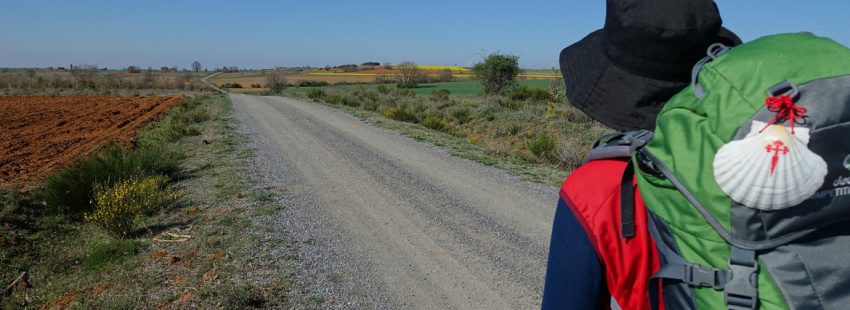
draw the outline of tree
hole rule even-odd
[[[201,63],[198,61],[194,61],[193,63],[192,61],[191,67],[194,72],[199,72],[202,68]]]
[[[382,66],[383,68],[387,70],[391,70],[392,68],[392,63],[390,62],[384,62]]]
[[[400,88],[416,88],[423,75],[421,70],[414,62],[410,61],[404,61],[397,66],[398,70],[397,85]]]
[[[517,76],[521,72],[518,63],[519,56],[498,53],[494,53],[487,56],[483,62],[477,63],[473,66],[472,70],[475,77],[480,80],[484,88],[484,92],[488,94],[497,93],[501,93],[515,85]]]
[[[139,73],[141,72],[141,68],[137,66],[133,65],[131,65],[127,67],[126,71],[129,73]]]
[[[266,77],[267,86],[272,93],[278,93],[282,91],[286,86],[286,80],[284,75],[281,69],[272,69]]]

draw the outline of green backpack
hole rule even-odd
[[[715,45],[709,48],[709,56],[695,66],[692,85],[669,100],[657,118],[657,126],[652,141],[633,155],[638,186],[650,214],[649,229],[655,239],[661,258],[661,267],[650,283],[662,289],[662,298],[666,309],[783,309],[850,309],[850,49],[831,40],[805,33],[768,36],[733,48]]]

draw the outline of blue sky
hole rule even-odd
[[[424,1],[304,1],[106,1],[41,1],[37,0],[19,1],[3,0],[0,12],[0,67],[49,66],[86,63],[115,68],[131,65],[159,67],[164,66],[188,67],[193,60],[199,60],[205,67],[232,66],[255,68],[277,66],[321,66],[372,61],[397,63],[408,59],[421,64],[468,65],[480,60],[483,53],[501,52],[519,55],[521,66],[528,68],[556,67],[559,50],[602,26],[604,19],[604,0],[545,1],[446,0]],[[807,31],[832,38],[845,45],[850,45],[850,1],[763,1],[717,0],[726,26],[739,34],[745,41],[773,33]]]

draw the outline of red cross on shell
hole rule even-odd
[[[773,152],[773,155],[771,161],[771,166],[770,173],[772,177],[779,159],[779,155],[787,155],[790,149],[780,140],[774,140],[774,142],[765,146],[765,149],[768,153]]]

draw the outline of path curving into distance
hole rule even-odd
[[[256,154],[255,164],[263,183],[277,192],[285,209],[274,216],[275,229],[295,240],[304,270],[300,280],[310,282],[332,308],[439,309],[539,309],[552,220],[557,199],[557,188],[522,181],[499,170],[453,156],[435,147],[365,123],[347,113],[313,103],[279,97],[266,97],[230,94],[241,130],[246,133]]]

